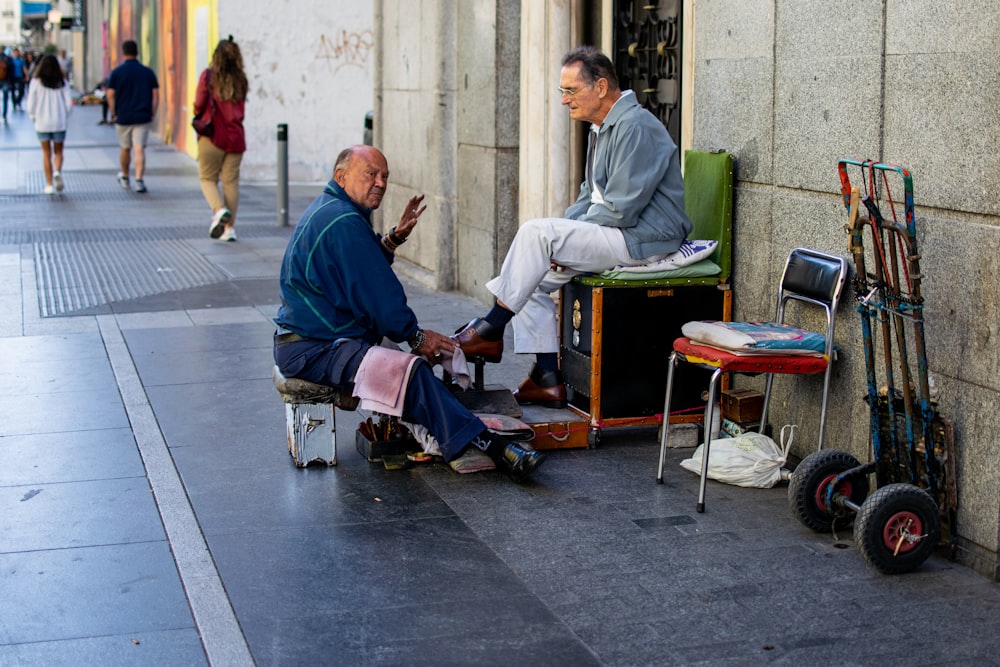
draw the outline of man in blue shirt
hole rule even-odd
[[[153,119],[156,115],[159,102],[158,80],[154,71],[138,62],[138,48],[136,42],[129,40],[122,44],[123,63],[111,72],[107,92],[109,111],[115,124],[120,147],[120,171],[118,175],[119,184],[126,189],[130,188],[129,178],[131,151],[135,151],[136,192],[145,193],[147,189],[144,182],[145,160],[145,148]]]
[[[365,352],[386,338],[396,343],[407,342],[412,352],[437,364],[443,352],[453,352],[458,346],[454,340],[437,332],[420,328],[402,287],[391,266],[396,248],[406,241],[426,207],[421,205],[424,195],[411,197],[398,224],[383,236],[372,231],[371,214],[381,204],[389,174],[385,155],[371,146],[355,146],[342,151],[335,162],[332,179],[302,215],[285,252],[280,273],[281,304],[278,314],[273,355],[282,374],[325,385],[351,389]],[[483,451],[516,480],[522,480],[541,464],[545,455],[509,441],[489,431],[480,419],[468,411],[433,373],[431,365],[418,360],[406,387],[402,417],[427,428],[437,441],[447,462],[459,457],[470,444]]]
[[[2,122],[5,126],[8,124],[7,117],[14,71],[13,62],[1,46],[0,49],[0,99],[0,105],[2,105]]]
[[[13,65],[12,92],[12,99],[15,110],[23,110],[22,105],[26,83],[25,76],[25,62],[18,48],[14,48],[11,55],[11,61]]]
[[[466,355],[492,362],[501,361],[504,327],[513,320],[515,353],[534,353],[537,361],[514,395],[518,403],[560,408],[566,405],[566,390],[558,366],[558,334],[555,305],[550,295],[578,274],[603,272],[616,266],[633,266],[655,261],[676,251],[693,227],[684,210],[683,191],[678,150],[662,122],[638,103],[632,91],[621,91],[611,60],[594,47],[580,47],[565,55],[562,62],[559,91],[572,119],[588,123],[591,127],[584,181],[577,199],[560,218],[534,219],[522,224],[513,240],[498,276],[485,285],[496,298],[495,307],[483,317],[473,320],[455,335]]]

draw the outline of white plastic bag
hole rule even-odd
[[[787,425],[782,428],[780,436],[782,443],[780,447],[770,437],[754,432],[748,432],[733,438],[719,438],[711,441],[707,475],[711,479],[722,482],[746,487],[763,488],[773,487],[779,480],[788,478],[789,471],[782,469],[787,460],[787,454],[794,438],[795,425]],[[702,468],[704,444],[696,448],[691,458],[681,461],[680,465],[686,469],[700,475]],[[788,429],[788,442],[784,441]]]

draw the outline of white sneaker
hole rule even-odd
[[[119,172],[117,178],[119,183],[122,188],[126,189],[130,189],[129,178],[125,173]]]
[[[227,208],[223,207],[216,211],[211,222],[209,232],[211,238],[215,239],[219,239],[223,234],[227,225],[232,218],[231,212]]]
[[[50,195],[54,194],[55,190],[53,186],[51,185],[46,185],[43,190],[44,194],[49,195]]]
[[[56,191],[61,192],[64,190],[64,182],[60,172],[56,171],[53,175],[54,185]]]
[[[234,226],[230,225],[226,227],[225,231],[219,238],[219,240],[224,241],[233,242],[237,241],[237,236],[235,231]]]

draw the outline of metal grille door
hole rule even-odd
[[[667,0],[639,2],[634,0],[615,0],[614,61],[621,89],[633,89],[639,103],[660,119],[676,143],[680,146],[681,39],[682,11],[682,0]]]

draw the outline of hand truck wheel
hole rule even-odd
[[[817,532],[831,532],[835,522],[839,525],[848,526],[854,521],[854,512],[848,508],[840,506],[830,507],[827,500],[830,483],[834,482],[838,475],[860,465],[854,456],[840,450],[821,450],[806,457],[792,474],[788,491],[788,499],[792,511],[803,525]],[[841,480],[836,491],[856,504],[860,504],[869,492],[868,476],[860,475],[849,479]]]
[[[879,488],[862,504],[854,530],[855,540],[864,558],[870,565],[883,574],[897,574],[909,572],[920,566],[931,554],[939,541],[941,532],[941,519],[938,506],[928,492],[912,484],[896,483]]]

